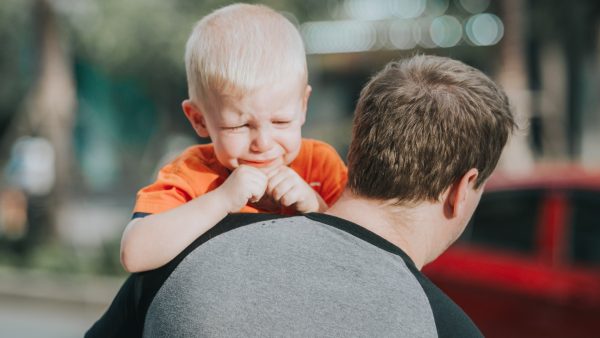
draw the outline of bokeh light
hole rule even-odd
[[[426,11],[428,15],[435,16],[440,16],[446,13],[447,10],[449,6],[449,0],[430,0],[428,1],[427,2],[427,7]]]
[[[431,22],[432,24],[432,18],[421,18],[413,22],[413,35],[414,39],[420,47],[427,48],[435,48],[439,46],[435,43],[432,39],[430,32]]]
[[[346,12],[348,17],[359,20],[378,20],[385,19],[390,17],[390,7],[393,3],[393,1],[387,0],[346,0],[344,3],[344,8]]]
[[[377,40],[377,32],[373,23],[366,21],[324,21],[320,22],[308,22],[301,25],[300,30],[305,42],[307,54],[321,54],[334,53],[357,52],[370,50],[375,44]]]
[[[448,15],[435,18],[432,22],[430,28],[430,32],[432,41],[438,46],[443,47],[452,47],[458,44],[462,37],[462,26],[458,19],[452,16],[446,16]]]
[[[426,0],[399,0],[393,2],[391,8],[392,12],[394,16],[407,19],[410,18],[416,18],[422,15],[426,8]]]
[[[396,20],[389,25],[388,34],[388,38],[391,45],[390,48],[405,50],[406,49],[411,49],[415,47],[417,43],[415,40],[413,33],[413,22],[406,20]]]
[[[478,46],[488,46],[496,44],[502,39],[504,32],[504,27],[502,21],[497,16],[487,13],[482,14],[478,14],[471,17],[467,20],[465,27],[466,34],[469,40],[474,44]]]

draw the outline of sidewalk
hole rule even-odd
[[[0,337],[46,337],[55,338],[82,337],[84,332],[102,315],[116,294],[125,278],[50,274],[46,272],[30,270],[23,270],[0,267]]]
[[[53,274],[45,271],[25,270],[4,267],[0,267],[0,296],[9,296],[15,298],[32,298],[41,299],[54,302],[62,302],[102,307],[106,307],[114,297],[125,278],[121,277],[66,275]]]

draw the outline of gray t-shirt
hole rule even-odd
[[[374,234],[338,218],[320,215],[308,215],[257,222],[225,232],[201,245],[187,255],[162,285],[148,309],[144,326],[144,337],[369,337],[438,337],[438,331],[432,306],[411,260],[396,247]],[[366,236],[376,241],[364,240]]]
[[[135,285],[137,321],[142,325],[144,337],[436,337],[480,337],[481,334],[465,313],[418,271],[411,260],[402,250],[375,234],[351,222],[325,214],[308,214],[304,216],[282,217],[237,214],[229,216],[216,227],[195,242],[164,270],[142,274]]]

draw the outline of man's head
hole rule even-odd
[[[200,137],[210,137],[215,147],[215,153],[220,163],[232,170],[243,163],[267,168],[288,164],[298,155],[301,138],[300,130],[305,118],[307,102],[311,89],[307,84],[306,55],[301,37],[295,26],[282,15],[267,7],[259,5],[235,4],[220,9],[203,18],[195,27],[187,43],[185,59],[190,99],[183,102],[183,111]]]
[[[353,195],[394,206],[393,215],[400,215],[399,226],[410,228],[409,234],[420,233],[423,237],[416,236],[415,241],[403,246],[420,266],[433,260],[458,238],[463,231],[479,202],[484,184],[496,165],[505,144],[515,125],[506,94],[481,72],[460,62],[448,58],[431,56],[416,56],[409,59],[390,63],[369,81],[362,91],[355,111],[353,134],[348,157],[349,180],[348,187]]]
[[[356,195],[379,200],[391,200],[399,204],[424,201],[437,201],[444,192],[472,169],[476,169],[475,189],[481,187],[494,169],[509,135],[516,126],[505,93],[483,73],[458,61],[442,57],[420,55],[404,60],[391,63],[371,79],[361,92],[354,119],[353,136],[348,157],[349,165],[349,187]]]

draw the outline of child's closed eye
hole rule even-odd
[[[241,131],[248,127],[250,125],[246,124],[241,124],[243,125],[229,126],[223,126],[222,129],[224,130],[236,132],[234,131]]]

